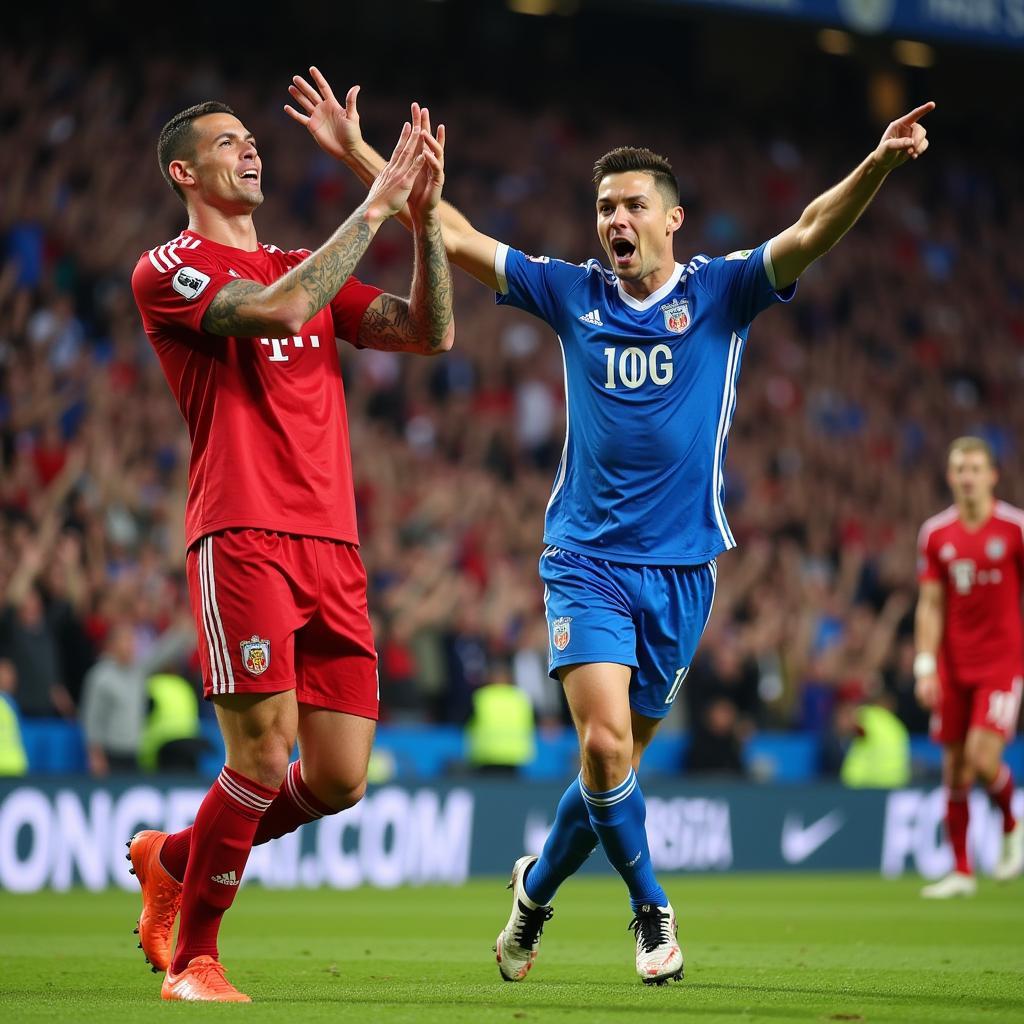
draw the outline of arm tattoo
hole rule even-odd
[[[383,293],[366,310],[359,326],[357,341],[362,347],[388,351],[403,351],[409,349],[412,336],[409,301],[391,294]]]
[[[435,224],[424,232],[417,232],[415,240],[416,253],[411,298],[407,300],[391,294],[381,294],[367,309],[360,324],[357,341],[362,347],[391,351],[404,351],[428,354],[438,351],[448,331],[452,318],[452,286],[449,266],[439,226]]]
[[[203,318],[203,329],[212,334],[222,336],[253,337],[268,329],[272,318],[267,314],[268,309],[289,309],[305,323],[328,304],[343,286],[371,241],[373,234],[360,206],[323,246],[273,284],[265,286],[246,280],[232,281],[222,287],[212,301]]]
[[[415,240],[416,258],[410,307],[410,314],[419,338],[426,341],[428,351],[433,352],[439,349],[447,333],[453,317],[453,293],[449,262],[446,253],[439,220],[434,219],[424,233],[417,231]]]
[[[264,286],[253,281],[238,279],[225,284],[216,294],[205,312],[202,322],[203,330],[212,335],[250,337],[259,334],[264,328],[264,321],[255,319],[252,315],[247,316],[239,309],[256,295],[264,291]]]

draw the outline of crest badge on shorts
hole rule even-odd
[[[664,317],[666,329],[672,333],[683,334],[691,324],[691,318],[687,300],[684,299],[661,306]]]
[[[564,651],[570,642],[570,624],[573,617],[559,617],[554,620],[552,624],[552,642],[554,647],[559,651]]]
[[[243,664],[247,671],[254,675],[260,675],[268,669],[270,657],[270,640],[265,640],[254,634],[249,640],[240,642],[241,653]]]

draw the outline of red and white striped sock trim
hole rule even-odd
[[[218,777],[217,782],[229,799],[250,816],[262,816],[273,802],[274,792],[233,771],[225,766]],[[268,797],[264,794],[272,794]]]
[[[304,782],[301,776],[301,761],[296,761],[291,763],[285,778],[285,791],[290,800],[305,814],[312,820],[320,819],[325,813],[331,813],[329,808],[319,803]]]

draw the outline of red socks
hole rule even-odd
[[[198,841],[191,843],[184,878],[179,933],[170,972],[176,974],[185,969],[191,959],[201,955],[217,956],[217,937],[222,916],[234,900],[260,821],[277,795],[276,791],[225,767],[201,804],[193,828],[193,837]]]
[[[1004,763],[993,781],[987,788],[988,795],[993,805],[1001,811],[1003,818],[1003,833],[1009,833],[1014,829],[1016,822],[1011,806],[1014,790],[1014,781],[1009,767]]]
[[[257,846],[294,831],[303,824],[334,813],[334,809],[325,804],[316,797],[302,779],[300,761],[290,763],[280,792],[260,820],[252,845]],[[160,852],[160,860],[165,869],[177,880],[183,879],[188,861],[192,831],[192,825],[180,832],[168,836]]]
[[[970,791],[966,789],[952,789],[948,790],[946,824],[955,859],[955,871],[970,875],[971,869],[967,852],[967,836],[969,816],[968,796]]]
[[[292,832],[304,824],[334,813],[334,809],[320,801],[307,786],[301,776],[301,761],[294,761],[289,766],[280,792],[260,822],[253,845],[259,845]]]

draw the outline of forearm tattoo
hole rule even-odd
[[[411,323],[409,300],[390,294],[384,293],[367,308],[360,324],[357,342],[364,347],[387,351],[404,351],[409,349],[414,338]]]
[[[222,336],[253,337],[267,330],[266,301],[254,302],[257,294],[279,307],[284,306],[294,310],[304,324],[326,306],[341,289],[370,243],[372,233],[359,208],[322,247],[272,285],[266,286],[247,280],[230,281],[215,296],[203,317],[203,328],[209,333]]]
[[[442,344],[449,329],[453,315],[453,293],[449,262],[446,253],[439,221],[434,219],[425,232],[416,234],[416,258],[410,314],[415,320],[420,337],[427,340],[429,351],[437,351]]]
[[[408,351],[430,354],[441,348],[452,320],[452,281],[440,229],[436,224],[424,232],[417,232],[415,240],[416,253],[411,298],[407,300],[391,294],[383,294],[368,307],[360,325],[358,343],[364,347],[389,351]]]

